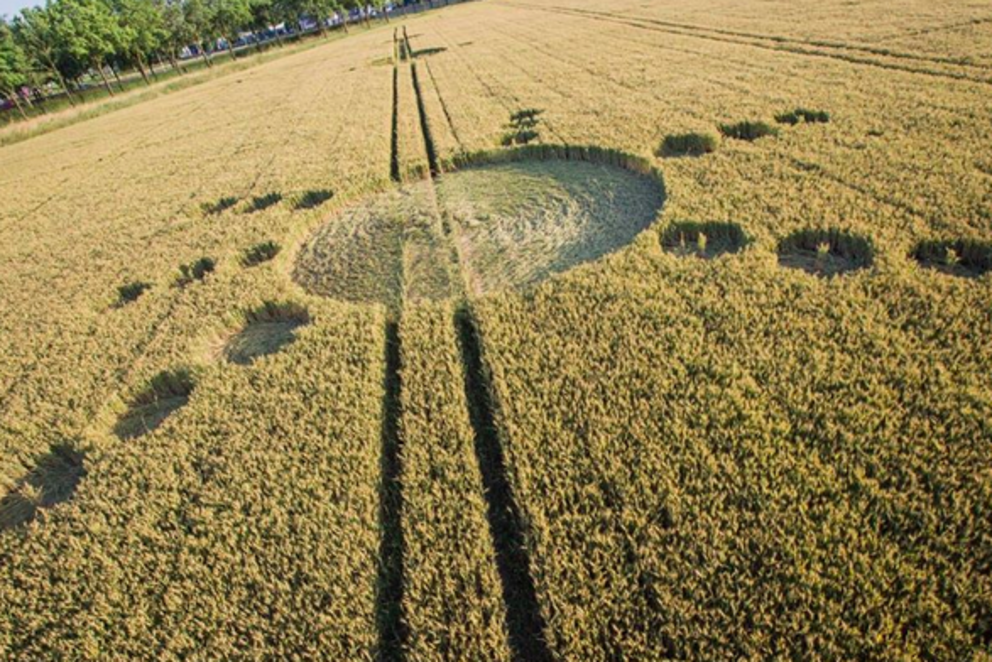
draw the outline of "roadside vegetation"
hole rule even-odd
[[[11,19],[0,15],[0,100],[11,107],[0,115],[0,145],[16,142],[260,64],[274,58],[321,44],[324,37],[348,35],[348,22],[360,22],[369,28],[374,11],[376,20],[388,19],[385,0],[366,3],[353,0],[222,0],[59,0],[24,9]]]

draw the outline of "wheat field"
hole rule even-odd
[[[992,8],[976,2],[785,0],[478,0],[374,26],[0,147],[0,658],[11,659],[583,660],[742,659],[990,660],[992,632]]]

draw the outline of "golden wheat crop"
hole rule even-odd
[[[288,658],[343,659],[987,659],[992,633],[992,386],[992,177],[991,12],[975,3],[805,1],[796,3],[492,0],[457,4],[243,67],[0,148],[0,657],[15,659]]]

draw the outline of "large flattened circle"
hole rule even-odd
[[[312,234],[300,250],[293,276],[309,292],[343,300],[395,304],[403,299],[442,298],[454,294],[453,280],[463,278],[469,294],[480,295],[500,290],[529,288],[552,276],[626,246],[655,220],[665,198],[660,180],[612,165],[568,160],[534,160],[485,165],[446,174],[432,182],[421,182],[374,196],[342,212]]]

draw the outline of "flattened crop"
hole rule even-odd
[[[133,400],[128,410],[118,421],[114,428],[114,433],[121,439],[130,439],[142,436],[157,429],[172,414],[186,405],[196,384],[194,377],[188,369],[180,368],[175,370],[159,373],[150,382]]]
[[[288,303],[281,304],[267,303],[264,306],[246,315],[246,324],[236,333],[227,339],[218,353],[229,362],[240,365],[248,365],[257,358],[276,353],[295,341],[297,329],[309,323],[310,319],[307,310],[300,306]]]
[[[33,520],[40,509],[47,509],[71,498],[86,472],[84,468],[84,454],[67,444],[51,445],[50,452],[38,458],[34,466],[0,501],[0,531],[17,527]]]
[[[661,243],[665,250],[680,256],[695,256],[705,259],[713,258],[726,253],[737,253],[747,244],[747,238],[740,226],[732,223],[712,222],[699,223],[695,222],[681,222],[672,224],[661,236]]]
[[[963,277],[978,277],[992,270],[992,242],[984,242],[964,240],[945,240],[943,241],[927,241],[919,243],[913,250],[911,257],[922,265],[948,274]]]
[[[782,267],[800,269],[820,277],[830,277],[869,267],[873,260],[873,247],[867,238],[841,231],[840,230],[806,230],[795,232],[781,241],[779,247],[779,262]]]
[[[427,182],[386,192],[342,213],[314,233],[300,251],[293,277],[310,292],[344,300],[395,304],[405,291],[415,298],[443,298],[449,295],[449,278],[443,269],[445,244],[454,245],[472,294],[531,287],[554,275],[622,248],[654,221],[664,201],[663,189],[658,180],[611,165],[569,160],[536,160],[484,165],[446,174],[436,180],[436,208]]]

